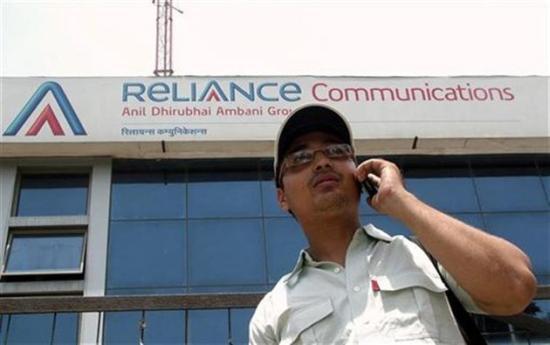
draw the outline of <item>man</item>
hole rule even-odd
[[[378,212],[389,215],[405,224],[440,264],[440,270],[464,306],[472,312],[505,315],[520,313],[535,295],[536,282],[527,256],[513,244],[463,223],[425,204],[405,189],[400,171],[395,164],[381,159],[370,159],[357,166],[351,131],[346,120],[334,110],[321,105],[310,105],[297,110],[289,116],[279,131],[275,151],[275,179],[280,207],[291,213],[300,225],[309,243],[309,248],[301,252],[294,270],[283,277],[261,301],[250,323],[250,343],[256,344],[464,344],[463,340],[449,306],[445,293],[447,289],[429,258],[418,246],[402,236],[392,237],[370,224],[362,227],[359,220],[360,183],[367,180],[379,189],[368,203]]]

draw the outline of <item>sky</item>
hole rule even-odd
[[[550,63],[550,2],[545,0],[503,1],[466,0],[400,1],[329,1],[207,0],[195,1],[173,0],[173,5],[185,13],[174,13],[173,69],[176,75],[291,75],[352,76],[548,75]],[[0,76],[153,76],[155,58],[155,28],[156,6],[149,0],[1,0]]]

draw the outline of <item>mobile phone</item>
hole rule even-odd
[[[368,180],[368,178],[361,183],[363,187],[364,190],[368,193],[369,197],[374,197],[378,190],[377,186],[376,186]]]

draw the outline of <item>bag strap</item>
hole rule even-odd
[[[466,310],[456,295],[448,286],[447,282],[441,273],[438,268],[437,262],[433,256],[427,251],[417,238],[413,236],[408,236],[409,239],[423,250],[429,258],[444,283],[448,287],[446,294],[448,300],[453,314],[457,322],[461,334],[468,345],[488,345],[485,339],[481,334],[478,328],[470,314]]]

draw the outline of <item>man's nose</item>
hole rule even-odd
[[[327,155],[326,157],[325,153],[321,150],[314,152],[313,161],[314,168],[315,170],[319,170],[328,166],[332,166],[332,161]]]

